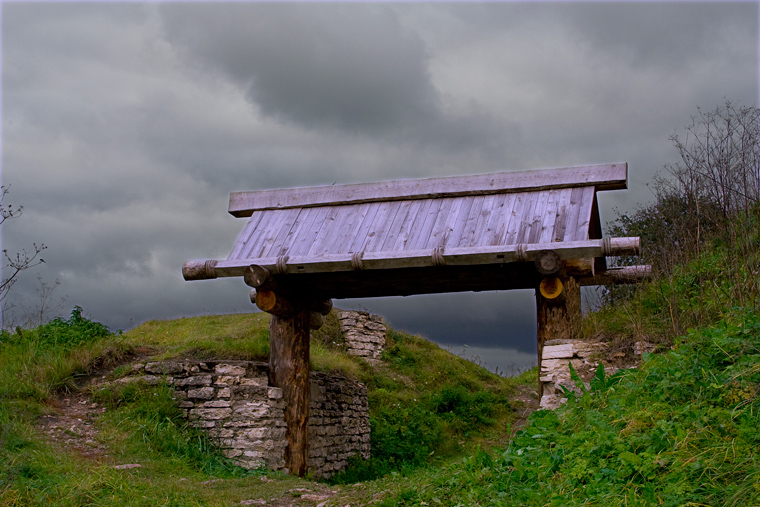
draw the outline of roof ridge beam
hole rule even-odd
[[[438,198],[536,191],[559,188],[594,186],[598,190],[621,190],[627,188],[627,162],[614,164],[592,165],[571,167],[432,178],[399,180],[371,183],[319,186],[231,193],[228,212],[237,217],[249,217],[255,211],[292,208],[325,206],[385,201]]]

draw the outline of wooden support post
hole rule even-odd
[[[576,336],[580,326],[581,316],[580,285],[574,277],[564,277],[560,278],[548,277],[543,279],[536,291],[537,315],[537,347],[539,371],[540,376],[543,346],[546,341],[553,339],[570,339]],[[539,379],[539,397],[543,395],[543,384]]]
[[[304,477],[308,469],[308,428],[310,393],[309,352],[310,335],[309,331],[310,309],[304,304],[292,303],[292,314],[283,316],[273,315],[270,324],[270,357],[269,366],[270,384],[282,389],[285,403],[285,416],[287,444],[285,454],[285,464],[290,474]]]

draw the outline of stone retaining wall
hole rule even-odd
[[[561,386],[579,394],[580,391],[571,377],[569,365],[571,364],[587,388],[590,380],[595,374],[600,361],[604,363],[606,376],[612,375],[620,369],[620,365],[614,366],[609,362],[608,344],[601,342],[596,342],[571,339],[555,339],[544,342],[540,370],[540,380],[543,384],[543,394],[540,401],[540,409],[553,409],[567,401]],[[635,342],[633,349],[635,360],[623,367],[633,367],[637,365],[643,352],[649,352],[654,350],[654,345],[644,342]],[[622,352],[614,356],[626,356]]]
[[[281,389],[268,385],[268,364],[246,361],[166,361],[136,364],[131,372],[149,383],[158,383],[164,380],[174,387],[176,397],[187,418],[196,426],[205,429],[224,454],[246,468],[265,467],[276,470],[284,470],[285,433],[284,408]],[[310,431],[309,471],[316,477],[328,477],[344,468],[349,457],[356,454],[369,459],[370,449],[370,433],[367,391],[365,386],[342,375],[311,372]]]
[[[340,323],[341,335],[344,337],[347,353],[364,358],[370,361],[379,360],[386,343],[386,336],[387,328],[382,317],[365,312],[341,310],[336,312]]]

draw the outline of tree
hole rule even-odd
[[[12,286],[13,286],[22,272],[45,262],[40,256],[43,251],[47,248],[44,244],[39,244],[33,243],[33,250],[29,252],[25,250],[14,254],[9,254],[7,249],[3,249],[3,254],[5,259],[3,268],[4,272],[0,285],[0,301],[4,300]],[[0,186],[0,227],[5,221],[20,217],[23,211],[23,206],[15,206],[4,203],[9,191],[9,186]]]

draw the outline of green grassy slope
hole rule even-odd
[[[138,358],[225,358],[266,360],[268,353],[268,316],[264,314],[209,316],[145,323],[126,333],[110,334],[100,325],[85,319],[77,307],[69,320],[60,319],[35,329],[0,333],[0,505],[232,505],[246,499],[294,498],[286,492],[299,487],[329,488],[271,472],[267,481],[260,480],[264,473],[240,470],[215,451],[203,434],[187,425],[172,401],[170,388],[104,382],[128,373],[130,360]],[[391,330],[384,364],[376,367],[337,351],[337,319],[331,315],[312,343],[312,369],[327,371],[339,370],[368,384],[373,434],[373,459],[370,463],[358,461],[335,482],[346,482],[389,474],[387,481],[434,463],[444,462],[480,444],[506,443],[515,414],[510,399],[519,385],[533,382],[532,377],[505,380],[418,337]],[[90,457],[41,431],[40,423],[46,415],[57,415],[64,397],[72,404],[95,405],[105,412],[96,419],[97,439],[91,444],[103,451]],[[140,468],[114,469],[116,464],[141,464]],[[65,431],[73,434],[81,430],[73,426]],[[329,491],[339,495],[342,488]]]
[[[532,415],[526,428],[520,431],[505,450],[479,453],[461,462],[432,471],[418,485],[407,489],[382,505],[555,505],[559,506],[582,505],[626,506],[649,505],[682,506],[686,505],[735,506],[760,505],[760,316],[735,309],[715,326],[688,333],[670,353],[648,356],[640,369],[625,371],[607,379],[601,371],[587,392],[555,411],[539,411]]]

